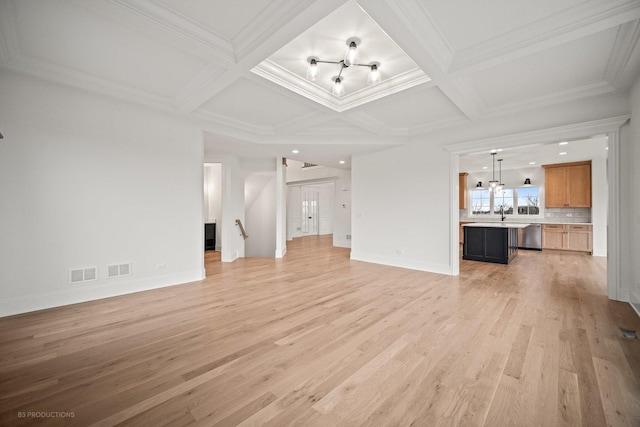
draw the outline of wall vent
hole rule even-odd
[[[82,282],[93,281],[98,279],[98,271],[97,267],[85,267],[87,268],[74,269],[70,270],[70,275],[69,277],[70,283],[77,283]]]
[[[131,275],[132,269],[131,263],[123,263],[121,264],[107,265],[107,277],[110,278]]]
[[[347,240],[351,240],[351,235],[349,234],[347,234],[346,237]]]

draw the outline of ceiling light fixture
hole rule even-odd
[[[561,142],[558,144],[562,146],[563,145],[567,145],[570,143],[566,141],[562,142]]]
[[[295,149],[293,150],[292,151],[293,154],[298,154],[299,152],[299,150]]]
[[[317,79],[319,73],[318,64],[322,63],[335,64],[339,65],[340,69],[338,75],[333,78],[334,84],[332,91],[333,95],[339,98],[343,97],[345,93],[345,89],[343,81],[342,73],[345,69],[353,66],[368,67],[370,71],[367,78],[367,84],[371,86],[381,82],[381,76],[379,68],[380,64],[378,62],[374,62],[367,64],[362,64],[358,63],[358,47],[360,40],[356,38],[351,38],[346,41],[348,48],[343,59],[339,61],[325,61],[315,57],[311,57],[307,58],[308,66],[306,75],[308,80],[313,81]]]
[[[341,164],[345,164],[345,161],[344,160],[340,160],[339,163]]]
[[[501,167],[503,159],[498,159],[499,164],[500,168],[499,179],[499,183],[496,189],[497,192],[501,192],[504,190],[505,186],[502,182],[501,172],[502,166]]]
[[[565,155],[568,153],[566,152],[560,152],[559,155]]]
[[[490,191],[495,191],[499,183],[495,178],[495,160],[496,152],[491,152],[493,167],[492,180],[489,181],[489,186],[488,186]]]
[[[535,165],[537,163],[534,161],[528,163],[531,165]]]
[[[524,182],[523,186],[532,186],[530,178],[526,178]]]

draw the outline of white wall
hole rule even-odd
[[[222,167],[221,163],[205,163],[204,168],[204,223],[216,223],[216,250],[220,251],[221,245],[221,231],[220,226],[222,195]]]
[[[242,236],[239,228],[236,224],[236,219],[239,219],[244,225],[245,221],[245,214],[244,193],[245,189],[244,174],[240,166],[239,160],[234,156],[225,156],[222,162],[222,182],[223,192],[222,196],[221,231],[222,242],[221,251],[221,262],[231,262],[237,259],[245,256],[245,241]]]
[[[333,225],[333,246],[349,248],[351,247],[351,187],[351,179],[342,177],[335,181],[335,195],[334,202]]]
[[[375,153],[354,157],[352,161],[352,226],[353,234],[351,258],[359,260],[447,274],[452,274],[452,265],[449,254],[452,243],[450,236],[450,172],[449,153],[431,141],[423,141]]]
[[[245,226],[249,238],[245,241],[245,257],[274,257],[276,245],[276,181],[275,176],[270,176],[264,186],[262,186],[258,195],[254,198],[252,204],[246,207],[245,212],[246,223]]]
[[[74,303],[197,280],[203,278],[203,149],[201,132],[187,121],[118,101],[0,70],[0,122],[5,139],[0,140],[0,237],[0,316]],[[98,267],[98,280],[69,284],[69,270],[83,267]],[[106,279],[106,265],[132,262],[132,275]]]
[[[622,253],[626,254],[625,259],[628,263],[623,263],[623,279],[627,279],[630,290],[630,301],[640,315],[640,192],[637,184],[640,180],[640,132],[640,76],[632,88],[631,101],[632,116],[630,123],[629,138],[621,141],[621,173],[620,180],[624,191],[621,195],[621,200],[628,198],[626,214],[621,215],[623,220],[622,227],[628,227],[626,245],[622,247]]]
[[[594,158],[592,161],[592,197],[591,220],[593,224],[593,256],[607,257],[607,232],[608,190],[607,167],[607,160],[603,158]]]

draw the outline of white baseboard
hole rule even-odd
[[[629,303],[638,316],[640,317],[640,306],[639,304]]]
[[[198,270],[127,281],[119,281],[111,280],[91,286],[77,285],[66,289],[21,297],[0,299],[0,317],[8,316],[40,310],[68,305],[101,299],[138,292],[166,287],[197,281],[204,279],[203,268]]]
[[[453,275],[452,266],[447,264],[430,263],[422,261],[418,261],[368,254],[360,252],[354,252],[352,249],[350,259],[355,260],[385,265],[410,269],[447,275]]]

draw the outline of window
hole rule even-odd
[[[472,195],[472,214],[477,215],[490,214],[491,211],[490,206],[490,190],[481,189],[479,190],[473,190]]]
[[[494,213],[499,215],[501,212],[501,208],[503,208],[503,213],[506,215],[512,215],[514,212],[514,188],[507,188],[502,191],[494,194]]]
[[[540,215],[539,200],[540,187],[527,187],[525,188],[519,188],[517,192],[518,193],[517,206],[518,215]]]
[[[540,215],[540,187],[521,187],[519,188],[507,188],[496,194],[491,192],[487,189],[474,189],[472,192],[472,215],[500,215],[501,206],[505,215]]]

